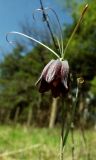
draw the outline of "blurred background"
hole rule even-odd
[[[79,95],[74,122],[74,127],[76,139],[77,152],[75,156],[81,160],[86,159],[86,154],[88,160],[96,160],[96,155],[95,151],[96,145],[96,4],[96,0],[92,1],[93,0],[43,0],[43,4],[45,8],[48,7],[54,9],[58,15],[59,20],[61,24],[63,35],[63,42],[65,47],[72,32],[76,25],[81,14],[82,10],[86,3],[88,3],[89,7],[82,21],[69,46],[65,57],[69,62],[71,77],[71,90],[67,97],[53,99],[50,92],[42,94],[39,93],[35,85],[35,83],[40,75],[44,67],[51,59],[55,58],[53,54],[48,51],[48,50],[32,41],[17,35],[10,35],[8,40],[15,40],[16,44],[9,44],[6,40],[6,34],[11,31],[16,31],[21,32],[33,37],[54,49],[55,47],[48,28],[42,16],[41,12],[35,10],[41,7],[39,0],[13,0],[0,0],[0,154],[1,158],[7,160],[15,159],[26,160],[36,159],[45,160],[51,159],[53,160],[58,159],[57,151],[59,147],[60,134],[60,130],[62,118],[62,107],[65,106],[65,115],[64,120],[66,129],[66,119],[70,118],[72,103],[75,99],[76,83],[77,78],[83,77],[84,83],[79,89]],[[47,14],[51,22],[51,28],[54,35],[60,38],[60,31],[56,17],[52,11],[48,9]],[[68,145],[65,154],[66,158],[72,159],[70,157],[71,148],[70,150],[71,139],[69,135]],[[28,148],[28,151],[23,150],[24,146]],[[83,146],[87,144],[88,150]],[[81,141],[83,136],[84,143]]]

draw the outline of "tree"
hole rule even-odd
[[[13,120],[14,117],[16,122],[19,116],[20,121],[24,121],[28,118],[32,120],[32,117],[31,119],[29,115],[27,118],[30,108],[35,108],[31,111],[33,112],[32,114],[34,115],[34,112],[39,112],[34,110],[39,107],[39,109],[42,102],[42,98],[40,102],[40,103],[36,100],[39,100],[41,95],[39,93],[37,89],[36,91],[35,82],[37,81],[39,74],[44,66],[49,60],[51,55],[47,53],[46,53],[45,49],[39,46],[36,47],[29,52],[24,55],[22,55],[23,46],[21,49],[21,46],[17,46],[12,52],[12,53],[7,55],[1,63],[0,66],[1,73],[0,78],[0,84],[1,88],[0,95],[0,107],[6,110],[4,111],[6,112],[11,111],[10,116]],[[23,110],[26,110],[26,114],[24,113],[25,111]],[[26,120],[30,123],[30,120]],[[35,116],[38,117],[36,114]]]
[[[54,56],[50,54],[47,50],[39,45],[37,45],[30,51],[28,51],[24,54],[21,53],[25,51],[23,45],[17,45],[15,49],[11,53],[4,57],[4,62],[3,60],[0,64],[0,110],[2,110],[2,115],[6,115],[5,111],[9,114],[8,112],[10,111],[10,115],[9,117],[13,120],[14,118],[16,122],[19,116],[19,122],[25,122],[26,120],[28,125],[31,124],[34,120],[41,124],[42,125],[44,121],[44,125],[48,125],[49,116],[50,112],[50,106],[52,106],[51,102],[54,102],[51,97],[49,92],[46,97],[44,94],[37,93],[39,92],[36,89],[34,84],[38,78],[41,72],[44,67],[50,60],[54,58]],[[96,56],[95,51],[96,53],[95,38],[95,29],[96,15],[95,11],[96,7],[93,2],[90,2],[90,6],[89,10],[85,16],[83,21],[81,25],[79,27],[74,37],[71,42],[66,54],[66,58],[68,59],[70,66],[70,72],[73,72],[72,92],[76,86],[76,77],[80,77],[80,76],[84,77],[86,84],[81,90],[81,94],[84,93],[84,95],[90,90],[91,86],[91,81],[95,77],[96,73],[96,66],[95,64],[96,60]],[[76,24],[81,12],[81,4],[80,6],[79,4],[78,9],[80,12],[72,14],[73,16],[73,22],[70,26],[66,26],[64,40],[64,46],[65,46]],[[55,114],[54,123],[58,116],[58,115]],[[44,118],[47,117],[45,122]],[[52,119],[50,117],[50,123]],[[68,101],[65,103],[68,104]],[[57,101],[55,104],[57,105]],[[83,97],[83,95],[80,96]],[[85,103],[80,103],[83,104]],[[78,107],[80,106],[79,104]]]

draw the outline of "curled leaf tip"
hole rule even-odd
[[[9,44],[16,43],[15,41],[10,41],[8,37],[11,33],[11,36],[13,34],[22,36],[29,39],[30,40],[31,40],[44,47],[53,53],[56,57],[60,59],[59,55],[53,50],[49,47],[43,43],[38,40],[23,33],[18,32],[14,31],[10,32],[6,34],[6,38],[7,42],[11,43]]]
[[[88,8],[88,4],[86,4],[85,8]]]
[[[84,15],[88,8],[88,4],[86,4],[82,13],[82,15]]]
[[[77,78],[77,83],[79,84],[83,84],[85,82],[83,77],[79,77],[81,78]]]

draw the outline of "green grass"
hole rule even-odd
[[[59,160],[60,137],[60,129],[58,128],[53,129],[39,128],[27,128],[24,126],[0,126],[0,160]],[[84,144],[84,142],[82,138],[81,132],[78,130],[79,131],[75,131],[74,135],[75,141],[75,159],[80,160],[95,160],[96,158],[96,131],[92,130],[87,130],[85,134],[86,138],[86,144]],[[72,158],[71,152],[72,148],[71,135],[69,135],[68,140],[68,142],[65,149],[64,156],[64,160],[71,160]],[[90,154],[88,157],[88,153]],[[87,158],[89,157],[90,159]]]

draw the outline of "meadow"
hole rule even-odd
[[[49,129],[47,128],[39,128],[33,127],[28,128],[25,126],[15,125],[17,126],[9,126],[3,125],[5,126],[0,126],[0,160],[58,160],[60,156],[60,128]],[[83,137],[80,130],[76,130],[75,132],[74,130],[74,159],[77,160],[95,160],[96,158],[96,131],[94,130],[86,130],[85,133],[86,142],[84,143]],[[72,158],[72,143],[71,134],[69,134],[68,141],[64,151],[64,160],[71,160]]]

